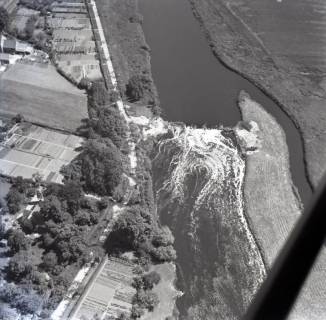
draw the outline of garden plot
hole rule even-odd
[[[113,258],[109,258],[102,266],[92,284],[84,294],[71,318],[75,320],[80,319],[93,319],[96,315],[100,318],[103,319],[110,316],[115,317],[122,312],[129,314],[132,306],[132,298],[136,291],[132,286],[133,276],[133,264],[120,259]]]
[[[75,158],[79,153],[75,149],[82,144],[82,139],[76,136],[61,133],[32,125],[23,124],[16,128],[9,139],[6,140],[0,147],[0,161],[1,173],[5,175],[14,177],[21,176],[25,178],[31,178],[34,173],[40,173],[46,181],[50,182],[61,183],[63,178],[59,171],[63,166],[69,164],[71,160]]]
[[[102,76],[99,62],[96,56],[96,46],[93,37],[93,33],[88,15],[71,12],[71,9],[79,11],[78,7],[85,9],[85,3],[65,2],[61,5],[57,5],[60,7],[60,12],[56,12],[53,17],[49,19],[49,24],[53,30],[53,49],[55,53],[55,58],[58,68],[74,81],[78,82],[83,78],[87,78],[91,80],[97,80],[103,77]]]

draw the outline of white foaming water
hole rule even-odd
[[[195,204],[191,213],[192,221],[192,233],[196,232],[197,219],[196,215],[201,212],[196,210],[203,206],[214,214],[216,208],[231,210],[235,214],[234,218],[239,220],[247,239],[249,261],[249,265],[253,267],[256,273],[254,293],[265,277],[266,272],[262,257],[250,229],[244,213],[242,190],[245,171],[245,160],[241,157],[237,148],[231,139],[222,134],[223,130],[219,129],[214,129],[196,128],[179,125],[169,125],[169,131],[173,137],[159,141],[159,154],[168,154],[172,156],[169,168],[168,176],[159,192],[163,190],[169,193],[173,199],[182,204],[185,199],[188,178],[197,177],[196,194]]]

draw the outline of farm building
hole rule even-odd
[[[33,47],[30,45],[26,43],[13,39],[2,39],[1,37],[0,46],[0,52],[4,53],[13,54],[17,53],[18,54],[31,54],[33,51]]]

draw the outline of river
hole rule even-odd
[[[245,90],[271,114],[275,117],[285,132],[290,155],[290,165],[292,177],[301,197],[303,204],[307,203],[311,194],[311,189],[306,178],[302,143],[300,135],[291,119],[268,97],[249,81],[227,68],[214,57],[203,32],[193,15],[188,0],[140,0],[140,11],[144,18],[143,27],[147,43],[151,49],[151,61],[153,77],[159,93],[164,118],[169,121],[182,122],[188,125],[212,128],[222,125],[226,127],[234,127],[241,117],[237,102],[240,90]],[[160,212],[162,222],[169,225],[175,233],[179,270],[179,286],[187,291],[184,297],[178,300],[177,304],[182,316],[186,316],[186,310],[201,293],[201,289],[194,290],[194,286],[206,283],[200,282],[193,284],[186,283],[191,279],[190,273],[196,278],[196,273],[208,271],[226,258],[214,253],[215,248],[208,245],[216,240],[212,236],[214,228],[226,228],[222,221],[211,220],[209,215],[203,220],[198,222],[201,226],[199,233],[202,238],[199,244],[201,251],[196,257],[197,261],[190,263],[193,254],[197,249],[191,248],[190,226],[192,217],[187,213],[192,210],[193,200],[189,196],[183,207],[174,203],[169,204],[169,194],[164,194],[165,199],[161,199]],[[166,168],[164,165],[155,172],[162,175]],[[186,181],[191,188],[196,191],[197,185],[192,185],[192,181]],[[233,314],[241,314],[242,310],[232,310]],[[199,132],[190,132],[190,136],[196,136]],[[229,293],[230,298],[237,289]],[[204,208],[200,208],[197,212],[203,212]],[[240,282],[250,280],[241,278]],[[204,232],[213,228],[211,232]],[[174,211],[178,211],[178,216]],[[227,251],[227,247],[222,248]]]

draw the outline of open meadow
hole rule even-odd
[[[59,74],[53,66],[46,64],[28,64],[19,63],[10,66],[6,72],[0,74],[0,112],[4,114],[13,115],[19,113],[25,117],[25,119],[34,123],[39,123],[51,127],[70,131],[74,131],[82,125],[82,119],[88,118],[87,109],[87,97],[85,93],[74,86]]]

